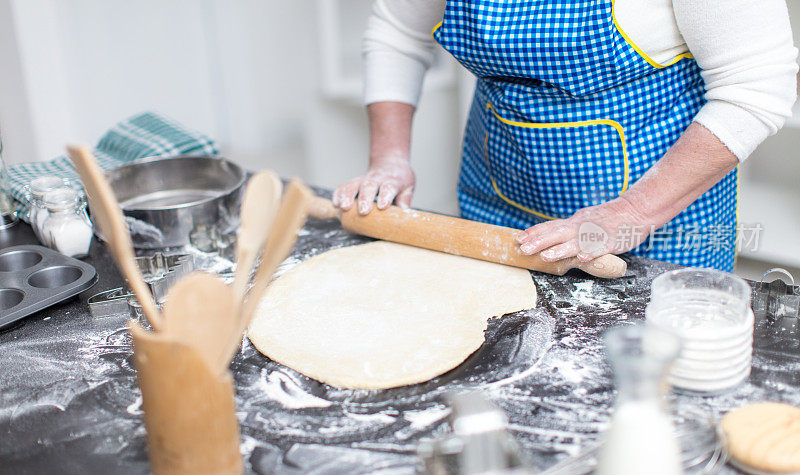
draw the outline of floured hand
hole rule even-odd
[[[389,157],[373,161],[365,175],[353,179],[339,186],[333,194],[333,204],[345,210],[349,210],[354,204],[357,198],[359,214],[366,215],[371,211],[376,200],[378,209],[384,209],[394,202],[399,206],[405,208],[410,207],[415,183],[415,176],[407,158],[401,157]]]
[[[577,256],[583,263],[606,254],[619,254],[629,251],[643,242],[654,227],[654,223],[640,212],[625,199],[620,198],[600,205],[584,208],[568,218],[544,222],[529,228],[517,236],[522,252],[529,255],[539,253],[543,260],[550,262]],[[627,234],[623,240],[621,233],[632,227],[642,231],[632,238]],[[589,241],[583,239],[581,234],[592,233],[603,238]]]

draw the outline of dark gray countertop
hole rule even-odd
[[[628,256],[630,276],[612,281],[597,280],[580,273],[559,277],[533,273],[540,297],[537,309],[490,321],[486,344],[458,368],[430,382],[386,391],[348,391],[325,386],[266,359],[247,342],[232,364],[246,470],[258,473],[363,473],[382,470],[388,473],[413,473],[418,462],[415,451],[418,440],[446,432],[444,394],[452,389],[477,388],[508,413],[511,431],[535,466],[542,469],[593,444],[607,425],[614,396],[610,370],[603,357],[601,335],[608,327],[642,321],[652,278],[675,266]],[[95,287],[72,300],[38,313],[0,333],[0,469],[5,473],[148,473],[140,394],[132,365],[132,350],[123,317],[91,318],[85,299],[96,293],[119,286],[122,282],[105,248],[94,242],[88,262],[96,266],[101,280]],[[677,419],[713,418],[748,401],[780,400],[800,405],[800,351],[788,356],[759,350],[769,339],[757,337],[752,376],[743,386],[717,397],[674,395],[671,403]],[[288,266],[331,248],[366,242],[331,223],[312,221],[306,225]],[[0,236],[0,246],[35,242],[28,226],[22,225]]]

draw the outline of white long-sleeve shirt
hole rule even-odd
[[[794,46],[785,0],[616,0],[614,14],[620,29],[654,62],[665,65],[681,54],[690,52],[702,70],[707,102],[694,119],[711,131],[742,161],[749,156],[762,141],[779,130],[791,114],[797,93],[797,50]],[[446,0],[375,0],[363,44],[365,75],[365,102],[395,101],[416,105],[420,95],[424,73],[433,61],[435,44],[430,31],[443,17]]]

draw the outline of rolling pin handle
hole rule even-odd
[[[314,197],[310,203],[308,212],[309,216],[316,219],[329,220],[340,220],[342,212],[338,207],[334,206],[331,200],[319,197]]]
[[[605,279],[623,277],[627,270],[627,263],[616,255],[610,254],[606,254],[588,262],[583,262],[577,261],[575,266],[587,273],[596,277]]]

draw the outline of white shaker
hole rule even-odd
[[[77,192],[69,187],[46,192],[43,199],[48,213],[42,224],[42,233],[51,248],[65,255],[72,257],[83,257],[88,254],[93,234],[92,225],[85,211],[85,205]]]
[[[36,178],[30,181],[27,188],[29,205],[29,222],[38,240],[43,244],[50,247],[50,244],[46,241],[45,237],[42,233],[42,226],[49,213],[44,202],[44,197],[45,193],[67,187],[65,181],[61,178],[49,175]]]

